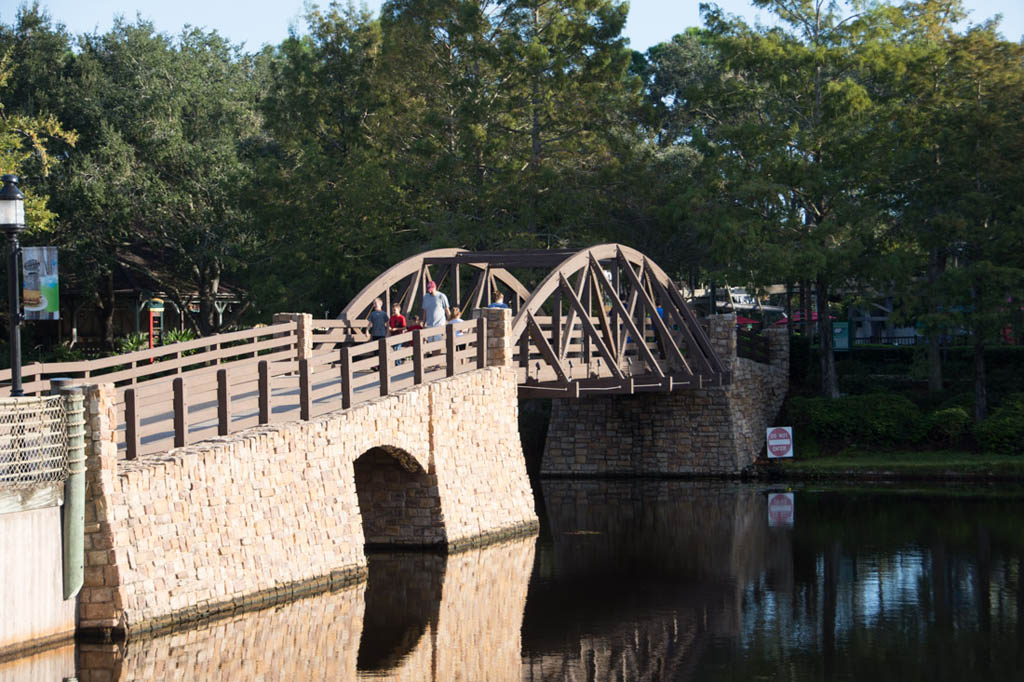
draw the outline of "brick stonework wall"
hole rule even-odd
[[[735,315],[719,315],[709,320],[709,339],[732,378],[731,384],[723,387],[632,395],[554,400],[541,469],[543,475],[734,475],[753,464],[765,445],[765,430],[780,409],[788,386],[788,339],[785,330],[769,330],[770,365],[736,357]]]
[[[407,512],[403,522],[384,529],[384,540],[403,545],[443,540],[453,549],[538,527],[517,430],[516,378],[513,368],[490,367],[421,386],[308,421],[266,426],[132,461],[118,460],[114,438],[114,389],[107,384],[88,389],[89,442],[87,456],[86,576],[79,607],[79,629],[146,630],[308,591],[325,589],[364,576],[366,564],[360,504],[378,510],[400,497]],[[371,463],[387,452],[419,483],[421,495],[405,497],[411,489],[384,486],[356,495],[356,460],[367,454]]]

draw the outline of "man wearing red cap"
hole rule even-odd
[[[448,312],[450,308],[449,301],[444,293],[437,291],[437,287],[435,281],[427,281],[426,292],[423,297],[422,306],[422,315],[424,322],[424,326],[431,327],[444,326],[447,322]]]

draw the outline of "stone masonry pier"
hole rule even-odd
[[[732,376],[731,385],[660,393],[554,400],[541,468],[541,475],[588,476],[615,475],[635,476],[658,475],[737,475],[752,465],[764,447],[766,430],[779,411],[787,391],[789,358],[788,337],[785,329],[768,329],[770,363],[764,364],[736,356],[735,314],[709,317],[709,336],[717,354]]]
[[[517,428],[516,375],[509,362],[509,311],[488,311],[488,367],[416,387],[308,421],[269,425],[135,460],[118,460],[115,437],[114,390],[109,384],[88,387],[86,404],[88,422],[85,586],[79,600],[79,630],[141,632],[363,579],[366,572],[365,544],[459,548],[536,529],[537,521]]]

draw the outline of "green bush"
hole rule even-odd
[[[189,329],[180,330],[176,329],[167,329],[162,334],[161,345],[165,346],[177,343],[195,340],[198,336],[193,330]]]
[[[149,335],[145,332],[135,332],[116,339],[115,344],[116,351],[114,355],[119,355],[141,350],[145,350],[149,348]]]
[[[65,344],[55,345],[52,351],[52,362],[72,362],[84,360],[89,358],[88,354],[79,349],[72,348]]]
[[[959,445],[970,431],[972,423],[972,417],[964,407],[952,407],[935,411],[926,418],[927,437],[933,443],[947,447],[953,447]]]
[[[789,413],[796,429],[808,431],[818,443],[844,447],[853,445],[881,447],[912,444],[920,441],[926,431],[919,408],[906,397],[892,394],[871,394],[869,395],[847,396],[836,399],[816,398],[793,398],[789,404]]]
[[[975,437],[983,450],[990,453],[1019,455],[1024,453],[1024,404],[1017,402],[1010,402],[992,413],[985,421],[975,427]]]
[[[975,397],[973,391],[969,392],[961,392],[955,394],[941,402],[936,410],[945,410],[953,408],[960,408],[969,414],[973,414]]]
[[[1020,410],[1024,410],[1024,393],[1020,392],[1015,392],[1004,396],[1000,403],[1000,407],[1015,407]]]

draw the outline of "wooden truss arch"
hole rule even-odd
[[[406,317],[419,311],[426,283],[432,279],[437,283],[440,290],[445,292],[451,303],[467,311],[491,304],[495,292],[504,289],[509,305],[516,311],[531,293],[518,279],[502,267],[493,267],[486,259],[485,255],[454,248],[427,251],[403,260],[376,277],[342,310],[337,319],[355,323],[366,318],[376,298],[381,298],[389,315],[392,303],[398,303]],[[463,268],[468,268],[472,275],[471,286],[463,287]]]
[[[515,358],[519,373],[520,397],[574,397],[593,395],[721,385],[731,380],[708,338],[673,282],[657,264],[636,250],[617,244],[602,244],[571,254],[546,276],[520,308],[513,322],[512,339],[516,343]]]

